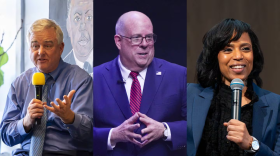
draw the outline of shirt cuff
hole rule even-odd
[[[78,126],[79,127],[82,120],[82,116],[79,114],[75,113],[74,120],[75,121],[71,124],[67,124],[63,123],[63,120],[62,122],[64,127],[70,132],[72,132],[72,134],[77,134],[75,132],[77,128],[78,130]]]
[[[115,128],[112,128],[109,132],[108,138],[107,141],[107,150],[113,150],[113,149],[116,145],[117,144],[112,145],[110,141],[112,130]]]
[[[23,120],[25,118],[23,118],[19,120],[18,119],[17,125],[17,129],[18,133],[22,136],[29,134],[31,131],[30,129],[29,133],[26,133],[26,132],[23,125]]]
[[[171,141],[171,131],[167,123],[166,122],[162,122],[166,125],[167,129],[166,128],[167,132],[167,139],[163,141]]]

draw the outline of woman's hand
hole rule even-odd
[[[245,150],[249,150],[251,146],[252,141],[253,139],[248,132],[246,125],[242,122],[238,120],[232,119],[228,122],[223,123],[225,124],[223,125],[227,127],[227,129],[228,135],[226,136],[228,140],[235,142],[241,149]]]

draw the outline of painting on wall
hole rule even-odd
[[[65,46],[64,51],[62,55],[62,58],[65,62],[76,65],[88,72],[93,77],[93,0],[70,0],[64,1],[50,0],[50,5],[49,18],[55,20],[61,27],[64,34],[64,40]]]

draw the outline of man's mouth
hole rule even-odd
[[[48,59],[39,58],[38,61],[42,62],[47,60]]]
[[[78,44],[82,46],[85,46],[89,41],[89,39],[88,39],[82,34],[78,41]]]
[[[147,53],[138,53],[138,55],[144,55],[142,56],[149,54]]]

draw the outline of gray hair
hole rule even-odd
[[[41,31],[45,29],[52,28],[54,28],[56,33],[56,38],[58,42],[58,44],[62,43],[63,41],[63,33],[60,27],[54,20],[44,18],[42,19],[36,20],[30,27],[28,30],[27,39],[28,43],[30,43],[30,37],[32,33],[33,35],[33,32]]]

